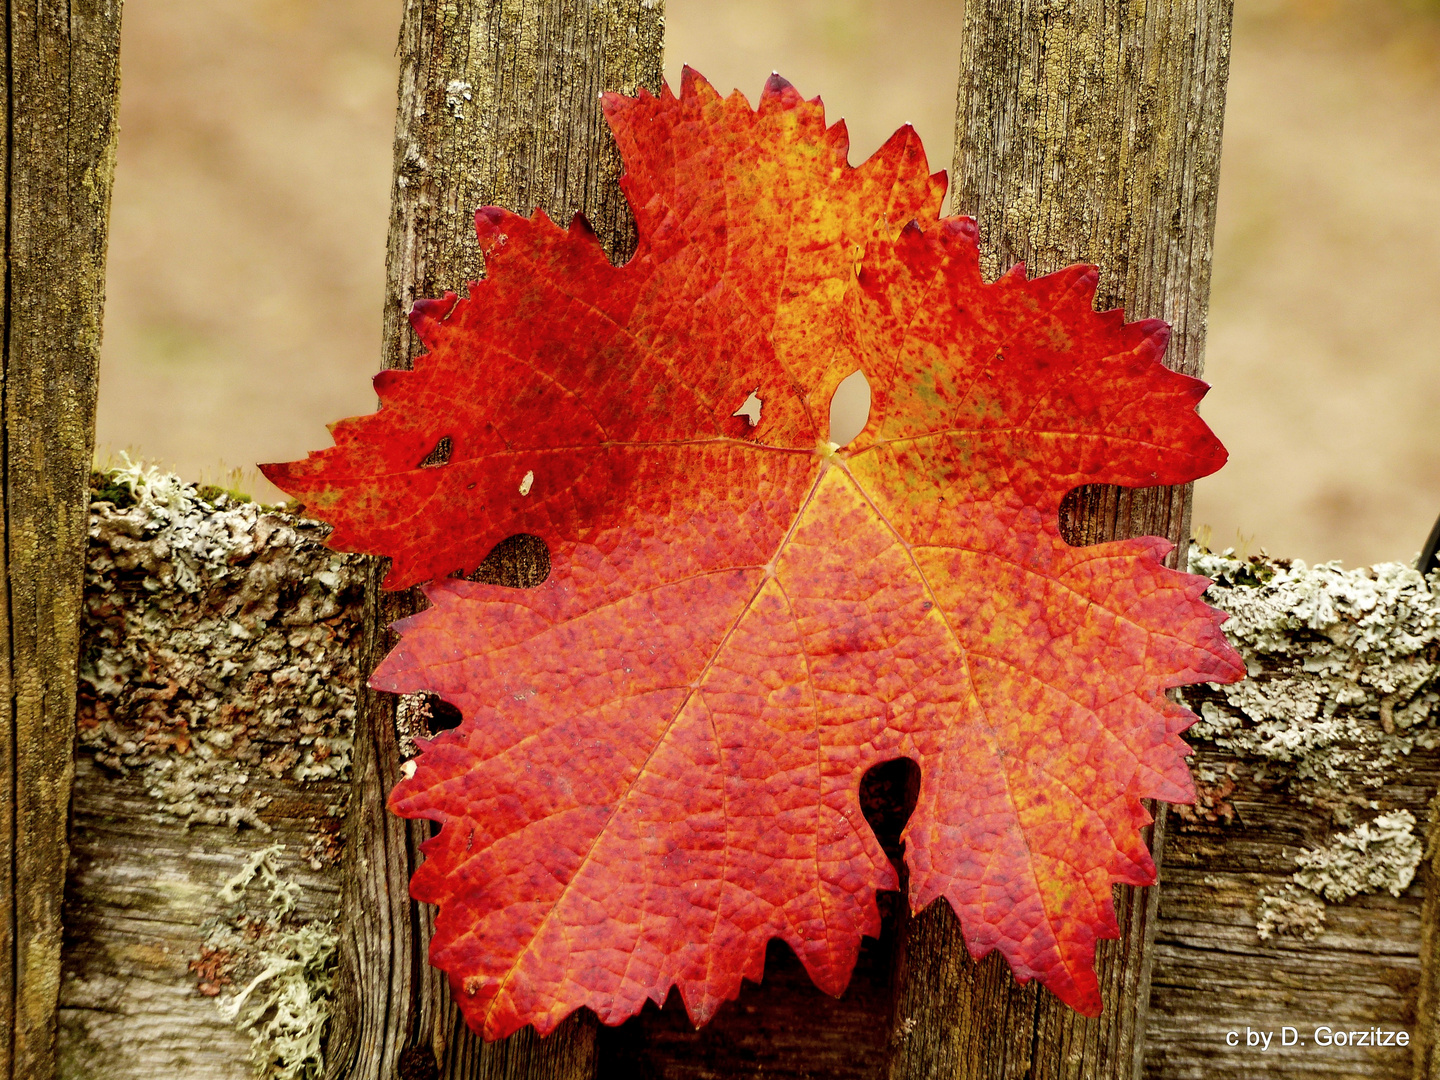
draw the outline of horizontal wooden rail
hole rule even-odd
[[[334,1009],[334,946],[363,607],[361,561],[322,548],[323,527],[211,493],[211,502],[173,478],[135,471],[97,483],[86,578],[77,763],[61,1021],[63,1076],[123,1079],[175,1074],[194,1080],[250,1077],[249,1056],[296,1062]],[[1200,803],[1170,812],[1167,868],[1160,895],[1144,1075],[1151,1077],[1411,1077],[1417,1046],[1430,1047],[1435,911],[1425,903],[1421,842],[1440,773],[1436,672],[1440,659],[1440,600],[1411,568],[1392,565],[1348,572],[1271,560],[1199,555],[1196,568],[1219,578],[1210,600],[1234,614],[1227,628],[1252,667],[1247,683],[1186,691],[1205,718],[1193,734]],[[893,895],[882,939],[867,943],[849,992],[835,1000],[816,992],[787,948],[773,946],[762,985],[748,987],[706,1029],[692,1031],[677,1001],[594,1038],[591,1070],[597,1076],[880,1078],[890,1054],[891,992],[898,923]],[[864,793],[872,821],[893,852],[906,776],[879,777]],[[1316,1046],[1316,1027],[1405,1031],[1409,1046]],[[310,1007],[278,1034],[245,1023],[302,988]],[[424,699],[406,700],[398,746],[444,720]],[[1011,985],[1004,965],[958,960],[957,972],[980,988]],[[240,1008],[234,1000],[258,975],[277,964],[286,971],[257,985]],[[1274,1034],[1262,1055],[1244,1043],[1246,1029]],[[1278,1045],[1288,1025],[1307,1045]]]

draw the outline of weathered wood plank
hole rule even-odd
[[[4,28],[4,107],[8,118],[0,160],[5,184],[3,369],[0,373],[5,583],[0,602],[6,637],[0,656],[0,757],[5,763],[0,789],[0,909],[0,1076],[42,1080],[53,1076],[61,945],[60,905],[66,865],[66,827],[72,775],[77,632],[105,276],[105,259],[115,151],[121,0],[8,2]]]
[[[1420,871],[1425,892],[1421,920],[1421,975],[1417,996],[1413,1080],[1437,1080],[1440,1076],[1440,1052],[1436,1049],[1440,1040],[1440,973],[1440,788],[1427,807],[1427,845]],[[1419,560],[1421,570],[1429,570],[1433,556]],[[1435,535],[1426,546],[1433,553]],[[1440,522],[1435,529],[1440,533]]]
[[[345,774],[353,733],[362,591],[358,561],[323,548],[325,527],[219,497],[207,502],[172,477],[132,470],[104,482],[91,509],[79,672],[78,751],[64,912],[65,944],[59,1015],[60,1075],[65,1078],[247,1078],[256,1075],[252,1054],[271,1057],[265,1076],[288,1078],[316,1068],[329,1005],[328,971],[275,970],[230,1017],[223,1013],[249,981],[284,962],[301,945],[332,947],[339,892],[339,834],[348,792]],[[275,1030],[258,1044],[239,1024],[260,1007]],[[287,989],[306,991],[305,1009],[267,1005],[288,977]]]
[[[148,1080],[165,1075],[208,1080],[253,1080],[252,1037],[223,1015],[220,1006],[257,973],[254,961],[210,944],[215,923],[225,921],[229,907],[221,897],[222,889],[252,857],[279,844],[276,867],[301,888],[293,917],[298,924],[329,923],[338,908],[339,872],[333,859],[315,871],[305,859],[317,835],[314,822],[345,795],[343,784],[311,783],[305,798],[295,798],[292,782],[260,778],[250,781],[257,796],[276,800],[260,817],[271,831],[215,825],[190,826],[158,809],[141,776],[116,777],[83,752],[77,764],[70,873],[65,907],[66,945],[60,1008],[60,1076],[66,1080]]]
[[[335,911],[345,784],[313,766],[343,760],[364,605],[358,565],[321,547],[322,527],[249,508],[196,509],[192,501],[167,523],[142,510],[97,506],[85,604],[80,729],[60,1020],[64,1077],[138,1077],[178,1071],[196,1080],[250,1076],[251,1037],[218,1011],[253,976],[264,942],[289,929],[324,928]],[[1196,733],[1201,803],[1168,816],[1171,857],[1158,918],[1147,1077],[1273,1075],[1406,1076],[1410,1051],[1333,1048],[1262,1055],[1224,1043],[1225,1032],[1322,1024],[1420,1031],[1421,885],[1386,876],[1422,862],[1418,831],[1440,779],[1439,601],[1381,567],[1370,577],[1309,570],[1297,585],[1259,585],[1269,566],[1234,563],[1215,595],[1257,674],[1248,684],[1189,692],[1206,719]],[[885,1074],[899,896],[882,894],[883,938],[866,944],[850,988],[839,1000],[819,994],[785,946],[771,946],[763,985],[750,986],[697,1033],[676,1000],[588,1039],[515,1039],[486,1048],[452,1028],[452,1074],[495,1078],[524,1069],[689,1080],[754,1076],[862,1080]],[[1037,1026],[1033,992],[1003,1024],[972,1004],[957,1048],[930,1059],[938,1077],[991,1068],[994,1076],[1023,1075],[1040,1043],[1066,1034]],[[1299,855],[1325,853],[1356,829],[1403,810],[1415,820],[1353,865],[1381,875],[1354,895],[1327,901],[1296,881]],[[871,771],[862,785],[862,806],[892,860],[913,793],[913,774],[897,762]],[[239,907],[221,900],[224,884],[276,843],[275,867],[299,886],[294,913],[276,920],[264,888],[250,884]],[[970,963],[957,942],[927,960],[976,999],[1014,984],[1003,962]],[[238,917],[259,923],[258,949],[222,951]],[[508,551],[496,571],[520,581],[523,551]],[[1257,933],[1267,895],[1279,898],[1267,939]],[[1318,862],[1332,883],[1345,878],[1332,853]],[[1257,654],[1257,640],[1285,644]]]
[[[1416,1046],[1317,1046],[1315,1028],[1384,1029],[1414,1038],[1420,1016],[1422,880],[1410,878],[1422,860],[1421,836],[1440,777],[1436,663],[1440,658],[1440,602],[1411,570],[1394,565],[1353,572],[1200,556],[1199,570],[1222,578],[1210,596],[1233,616],[1226,631],[1245,655],[1252,678],[1236,686],[1187,688],[1185,698],[1203,717],[1191,733],[1201,803],[1173,812],[1160,905],[1145,1076],[1168,1079],[1250,1077],[1409,1077]],[[1270,1049],[1246,1045],[1251,1031],[1273,1033]],[[1295,1028],[1295,1045],[1280,1046],[1284,1026]]]
[[[1124,307],[1130,319],[1161,317],[1175,328],[1166,363],[1193,375],[1201,370],[1232,9],[1229,0],[1162,0],[1141,5],[1118,0],[972,0],[967,6],[961,61],[951,208],[979,222],[983,267],[992,278],[1022,260],[1032,273],[1048,273],[1080,260],[1100,266],[1098,308]],[[1097,958],[1106,1010],[1097,1021],[1077,1017],[1048,995],[970,972],[952,911],[939,903],[914,919],[905,937],[906,962],[899,973],[889,1076],[1134,1076],[1143,1044],[1154,899],[1122,887],[1116,898],[1123,937],[1102,947]],[[1142,534],[1166,535],[1183,548],[1189,529],[1189,488],[1137,490],[1091,488],[1066,501],[1061,521],[1071,542],[1088,543]]]
[[[634,226],[618,186],[619,158],[598,105],[601,91],[660,90],[664,7],[661,0],[406,0],[400,39],[401,65],[383,350],[385,368],[408,368],[421,349],[406,320],[415,300],[463,290],[484,271],[472,220],[477,207],[497,204],[525,214],[540,206],[557,222],[583,211],[612,259],[621,260],[634,248]],[[330,1076],[417,1080],[442,1077],[578,1077],[594,1075],[595,1022],[587,1013],[576,1016],[544,1042],[524,1030],[502,1045],[485,1047],[468,1031],[449,997],[447,981],[425,961],[435,913],[410,901],[407,887],[429,824],[402,821],[385,813],[385,796],[398,779],[402,756],[392,696],[366,692],[361,701],[343,919],[341,1005],[331,1040]],[[379,566],[371,566],[362,669],[371,671],[393,643],[387,624],[416,610],[416,594],[382,594]],[[523,584],[545,556],[521,548],[494,572],[519,574],[510,584]]]

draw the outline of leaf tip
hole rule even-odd
[[[682,68],[680,101],[688,100],[693,101],[703,96],[718,98],[718,94],[701,73],[687,64]]]
[[[761,116],[772,112],[793,109],[802,104],[804,99],[790,82],[776,72],[772,72],[764,86],[757,111]],[[818,106],[819,98],[814,100]]]
[[[488,254],[495,248],[505,243],[507,236],[502,227],[509,212],[500,207],[492,206],[483,206],[476,211],[475,220],[477,236],[482,252]]]
[[[459,296],[454,291],[447,291],[443,298],[433,299],[422,298],[416,301],[408,315],[412,327],[427,349],[434,349],[440,327],[453,313],[459,302]],[[391,371],[382,371],[375,376],[374,383],[378,393],[382,386],[382,377],[392,375]]]
[[[283,487],[282,481],[288,481],[291,475],[291,468],[294,463],[286,462],[284,463],[261,463],[256,466],[263,476],[277,487]]]

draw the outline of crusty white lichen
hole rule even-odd
[[[1437,715],[1440,698],[1440,576],[1427,580],[1411,567],[1393,562],[1349,571],[1332,562],[1316,566],[1259,556],[1249,558],[1192,549],[1191,570],[1215,579],[1206,600],[1231,615],[1223,630],[1245,659],[1249,678],[1233,685],[1189,688],[1184,695],[1202,718],[1188,733],[1201,744],[1194,765],[1201,800],[1198,809],[1182,808],[1182,817],[1219,821],[1234,814],[1221,800],[1235,790],[1238,768],[1249,768],[1248,781],[1282,784],[1297,800],[1328,812],[1333,831],[1329,840],[1295,855],[1297,869],[1282,886],[1262,888],[1257,898],[1257,931],[1262,940],[1281,933],[1312,940],[1322,929],[1327,904],[1382,890],[1398,895],[1411,883],[1423,849],[1411,811],[1384,806],[1384,785],[1406,770],[1407,755],[1440,746]],[[1228,760],[1205,752],[1206,742],[1236,755]]]
[[[253,854],[217,894],[229,916],[210,925],[202,955],[226,957],[226,982],[233,982],[232,973],[246,980],[238,991],[217,999],[221,1015],[252,1036],[255,1075],[266,1080],[313,1080],[324,1073],[324,1032],[332,1011],[337,934],[332,920],[294,921],[298,887],[284,876],[280,862],[284,854],[280,845],[272,845]]]
[[[300,892],[298,883],[280,876],[276,860],[283,854],[283,848],[276,843],[253,853],[237,873],[225,882],[218,894],[220,900],[230,906],[242,902],[250,885],[258,878],[260,886],[264,889],[269,910],[279,916],[287,916],[295,912]]]
[[[1416,819],[1407,809],[1387,812],[1336,836],[1331,843],[1301,852],[1294,858],[1299,868],[1279,890],[1261,890],[1257,912],[1257,932],[1262,941],[1279,932],[1313,941],[1324,927],[1325,902],[1340,903],[1354,896],[1383,891],[1399,897],[1412,882],[1424,852],[1423,840],[1415,833]]]
[[[1435,723],[1440,694],[1440,594],[1415,569],[1395,562],[1347,571],[1334,562],[1315,566],[1261,557],[1244,559],[1197,549],[1191,555],[1191,570],[1216,580],[1205,598],[1231,616],[1223,630],[1245,659],[1249,678],[1220,688],[1218,695],[1198,695],[1200,720],[1189,734],[1230,750],[1282,765],[1299,780],[1319,781],[1319,789],[1338,796],[1337,807],[1374,801],[1344,797],[1379,785],[1398,757],[1418,747],[1440,746]]]
[[[84,603],[77,726],[79,748],[116,777],[138,777],[161,815],[186,823],[272,830],[264,818],[273,800],[314,784],[322,803],[333,806],[298,852],[276,843],[252,853],[216,893],[217,914],[202,926],[202,948],[189,965],[201,996],[218,998],[223,1014],[253,1038],[256,1075],[271,1080],[298,1080],[322,1075],[322,1039],[330,1013],[336,937],[331,904],[317,903],[294,877],[297,860],[319,870],[338,854],[335,827],[342,809],[355,720],[363,583],[359,561],[324,548],[327,527],[213,488],[202,488],[127,460],[123,466],[93,475]]]
[[[256,790],[256,777],[304,781],[342,778],[349,765],[354,726],[362,581],[356,560],[323,547],[326,526],[192,484],[128,461],[94,479],[82,630],[78,735],[81,750],[115,773],[141,770],[148,791],[165,813],[186,822],[267,828],[262,817],[270,797]]]
[[[1287,883],[1275,890],[1262,890],[1259,895],[1256,913],[1256,933],[1261,940],[1269,940],[1277,934],[1295,937],[1311,942],[1322,932],[1325,919],[1326,906],[1323,899],[1298,887],[1292,883]]]
[[[1340,902],[1352,896],[1384,890],[1398,897],[1412,881],[1423,854],[1423,842],[1414,832],[1416,820],[1407,809],[1382,814],[1336,837],[1332,843],[1303,852],[1295,858],[1301,868],[1294,876],[1295,883],[1331,902]]]

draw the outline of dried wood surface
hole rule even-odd
[[[1244,653],[1251,677],[1235,686],[1188,688],[1184,697],[1203,717],[1190,734],[1200,803],[1172,810],[1156,945],[1144,1075],[1157,1078],[1332,1077],[1424,1077],[1433,1067],[1422,1032],[1434,1029],[1433,1007],[1420,987],[1434,936],[1422,934],[1422,922],[1435,916],[1425,892],[1423,839],[1440,779],[1440,576],[1427,587],[1413,570],[1393,564],[1351,572],[1260,558],[1244,561],[1201,555],[1196,568],[1220,579],[1208,596],[1232,616],[1226,632]],[[1319,1046],[1315,1028],[1403,1030],[1414,1045]],[[1274,1033],[1270,1048],[1248,1046],[1248,1031]],[[1285,1025],[1295,1029],[1294,1046],[1280,1046]]]
[[[1419,949],[1423,888],[1418,879],[1397,898],[1384,891],[1329,906],[1323,933],[1311,943],[1284,936],[1260,940],[1255,919],[1261,892],[1282,887],[1295,869],[1294,856],[1327,834],[1327,812],[1297,804],[1285,783],[1243,784],[1229,800],[1238,815],[1233,823],[1177,824],[1168,840],[1143,1075],[1154,1080],[1244,1080],[1260,1075],[1277,1078],[1410,1078],[1413,1052],[1405,1046],[1326,1047],[1315,1044],[1314,1028],[1366,1029],[1377,1026],[1414,1035],[1421,967]],[[1388,784],[1384,804],[1422,814],[1440,776],[1440,756],[1431,750],[1407,762],[1405,780]],[[1263,1050],[1245,1044],[1248,1030],[1273,1033],[1272,1046]],[[1206,752],[1208,761],[1247,767],[1255,762],[1222,753]],[[1305,1045],[1281,1046],[1281,1029],[1291,1026]],[[1229,1032],[1235,1032],[1236,1046],[1226,1044]]]
[[[240,1026],[252,1009],[223,1014],[250,981],[286,960],[286,941],[333,942],[340,882],[339,837],[347,797],[346,768],[352,742],[362,595],[359,561],[325,549],[325,527],[216,496],[212,503],[172,477],[132,470],[126,482],[108,478],[91,507],[79,678],[78,752],[64,912],[65,946],[60,1001],[60,1075],[65,1079],[146,1080],[159,1076],[239,1079],[255,1075],[252,1054],[266,1058],[266,1075],[290,1079],[318,1066],[319,1056],[293,1050],[297,1035],[318,1045],[330,1007],[325,975],[291,987],[307,999],[260,1045]],[[255,987],[246,1002],[277,1020],[278,970]]]
[[[315,871],[306,859],[316,836],[316,822],[339,825],[331,810],[344,796],[344,786],[335,782],[300,784],[258,775],[248,785],[257,797],[273,800],[260,817],[270,831],[214,825],[191,826],[160,809],[141,776],[117,777],[82,751],[76,773],[71,862],[65,910],[66,939],[60,1013],[60,1077],[66,1080],[153,1080],[158,1076],[202,1080],[252,1080],[252,1038],[222,1013],[223,994],[232,994],[258,973],[253,964],[208,944],[210,926],[228,915],[221,891],[251,857],[277,844],[284,850],[276,861],[282,875],[302,886],[293,918],[305,922],[333,920],[338,904],[339,868],[332,860]],[[206,982],[205,962],[223,983]]]
[[[1085,261],[1100,266],[1098,308],[1124,307],[1130,319],[1161,317],[1175,327],[1166,363],[1191,375],[1201,372],[1229,46],[1231,0],[1166,0],[1142,5],[1116,0],[970,0],[962,47],[951,209],[978,219],[984,268],[992,278],[1022,260],[1035,275]],[[971,971],[951,910],[938,904],[915,918],[905,933],[891,1043],[890,1078],[1035,1076],[1132,1077],[1141,1065],[1155,908],[1154,892],[1120,888],[1116,903],[1122,937],[1102,946],[1097,956],[1106,1009],[1096,1021],[1075,1016],[1049,996]],[[1189,529],[1189,488],[1134,490],[1088,487],[1067,500],[1062,523],[1071,542],[1091,543],[1143,534],[1168,536],[1184,549]]]
[[[407,369],[421,349],[406,320],[416,299],[464,291],[484,270],[472,219],[478,206],[499,205],[525,214],[540,206],[557,222],[583,211],[612,259],[622,261],[634,247],[634,226],[618,187],[619,157],[599,109],[600,92],[660,88],[664,8],[660,0],[406,0],[400,39],[401,68],[382,365]],[[527,1030],[498,1045],[483,1045],[468,1031],[451,1001],[445,978],[426,961],[435,912],[411,902],[407,890],[429,823],[401,821],[385,812],[385,796],[399,778],[401,751],[393,697],[365,692],[359,715],[341,947],[340,1007],[330,1039],[329,1076],[367,1079],[593,1077],[596,1023],[587,1015],[576,1016],[542,1044]],[[379,565],[371,565],[361,665],[370,672],[394,643],[387,624],[416,610],[415,594],[382,594]],[[520,544],[486,568],[487,579],[517,585],[543,577],[544,550]]]
[[[0,757],[5,763],[0,789],[0,911],[0,1076],[44,1080],[53,1076],[61,945],[60,900],[66,865],[66,828],[72,776],[77,630],[105,278],[105,258],[116,139],[120,0],[36,0],[5,5],[5,143],[0,158],[5,183],[3,371],[0,375],[5,588],[0,593],[6,640],[0,655]]]
[[[205,509],[194,503],[173,522],[156,522],[139,508],[97,504],[87,583],[81,674],[81,711],[61,1018],[64,1078],[174,1075],[219,1080],[256,1075],[250,1056],[268,1050],[219,1011],[255,974],[267,941],[300,927],[326,927],[337,911],[348,707],[355,700],[363,603],[361,566],[320,548],[321,526],[236,506]],[[1440,601],[1389,570],[1394,588],[1356,573],[1322,594],[1230,584],[1215,592],[1239,639],[1282,643],[1254,662],[1253,697],[1231,687],[1190,691],[1206,718],[1196,735],[1201,804],[1168,816],[1170,858],[1160,904],[1145,1075],[1154,1079],[1256,1076],[1406,1077],[1411,1071],[1408,1048],[1315,1048],[1315,1025],[1423,1030],[1422,884],[1393,874],[1423,862],[1419,835],[1440,776]],[[849,990],[837,1000],[817,992],[786,947],[772,945],[764,978],[697,1033],[676,998],[617,1028],[574,1027],[571,1038],[522,1037],[486,1047],[451,1028],[451,1076],[563,1075],[674,1080],[757,1077],[876,1080],[892,1058],[892,989],[897,968],[898,896],[882,893],[883,937],[866,943]],[[1000,1019],[972,1004],[958,1056],[933,1059],[936,1078],[984,1071],[1021,1076],[1066,1030],[1035,1025],[1034,991],[1018,993],[999,958],[971,964],[955,939],[925,962],[982,1002],[998,997],[1021,1006]],[[1355,894],[1331,901],[1296,883],[1300,855],[1333,850],[1338,837],[1403,810],[1415,824],[1362,853]],[[867,816],[893,859],[914,779],[899,762],[869,773],[861,794]],[[223,888],[259,853],[278,844],[275,867],[299,887],[294,911],[277,918],[258,882],[227,902]],[[1261,1053],[1224,1042],[1227,1031],[1298,1029],[1307,1047]],[[1247,624],[1236,596],[1270,604],[1269,623]],[[525,569],[522,552],[508,551],[496,572],[517,580]],[[1316,616],[1358,589],[1359,602],[1324,625]],[[253,941],[222,938],[236,923],[255,926]],[[1267,895],[1277,898],[1267,938],[1259,933]],[[1368,633],[1369,659],[1345,636]],[[1070,1043],[1073,1065],[1095,1050]],[[286,1077],[271,1059],[259,1076]],[[414,1055],[395,1074],[416,1075]]]
[[[1426,849],[1420,869],[1425,895],[1421,913],[1420,942],[1420,980],[1416,1000],[1415,1044],[1413,1080],[1440,1080],[1440,1029],[1440,972],[1440,787],[1427,808],[1427,830]]]

